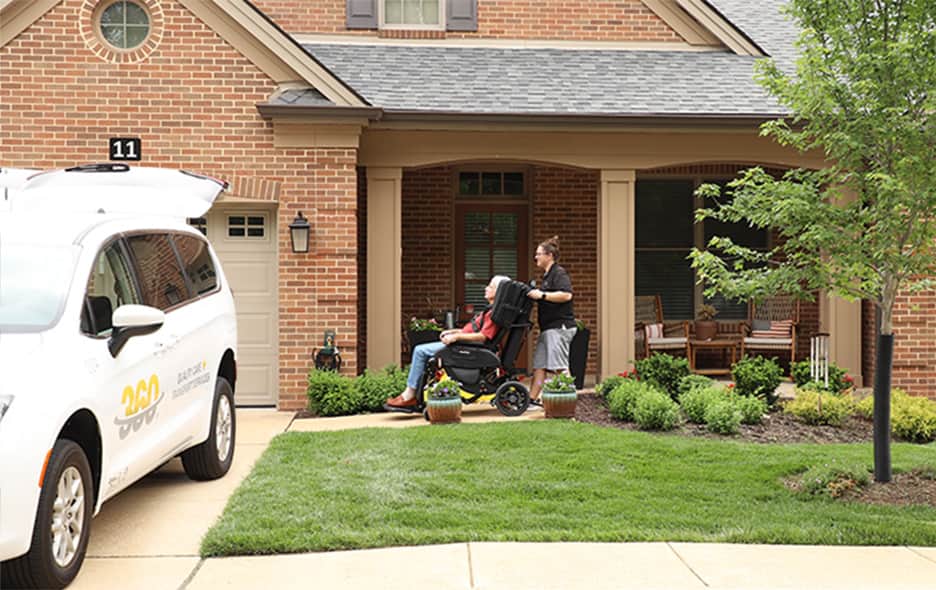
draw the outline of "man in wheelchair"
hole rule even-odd
[[[498,343],[506,332],[517,333],[507,343],[515,356],[529,327],[528,317],[531,306],[527,304],[526,293],[529,289],[525,284],[512,281],[506,276],[494,276],[485,289],[485,297],[490,305],[461,329],[447,330],[440,334],[440,341],[416,346],[413,352],[406,388],[400,395],[388,399],[384,406],[387,411],[415,413],[424,411],[425,402],[422,392],[443,371],[461,384],[462,398],[465,403],[489,400],[500,403],[499,410],[507,415],[517,415],[526,410],[529,398],[525,387],[513,381],[512,357],[509,362],[511,370],[505,370],[496,352]],[[509,382],[510,387],[502,387]]]

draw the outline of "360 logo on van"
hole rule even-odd
[[[139,380],[135,387],[129,385],[124,388],[121,394],[121,403],[124,407],[124,415],[115,417],[114,422],[119,428],[119,435],[121,440],[125,439],[131,432],[137,432],[144,424],[150,424],[156,416],[156,409],[164,396],[161,394],[157,374],[152,374],[148,381],[143,379]]]

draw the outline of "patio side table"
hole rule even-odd
[[[730,374],[732,365],[737,361],[737,347],[740,342],[736,339],[718,339],[704,340],[692,339],[689,341],[690,353],[690,369],[693,373],[705,375],[725,375]],[[728,361],[730,356],[730,362],[724,363],[728,366],[723,367],[704,369],[696,369],[696,356],[698,350],[710,350],[721,351],[722,361]]]

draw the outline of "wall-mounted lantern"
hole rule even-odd
[[[305,253],[309,252],[310,241],[311,225],[307,219],[299,212],[298,216],[289,225],[292,251],[295,253]]]

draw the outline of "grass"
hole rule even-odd
[[[873,455],[871,445],[762,445],[632,432],[558,420],[400,429],[368,429],[321,433],[287,433],[276,438],[229,502],[220,521],[207,533],[201,548],[202,556],[281,553],[473,541],[692,541],[783,544],[936,545],[936,508],[875,506],[793,495],[782,483],[782,478],[830,460],[866,463],[870,470]],[[895,470],[936,465],[935,447],[895,444],[892,449]]]

